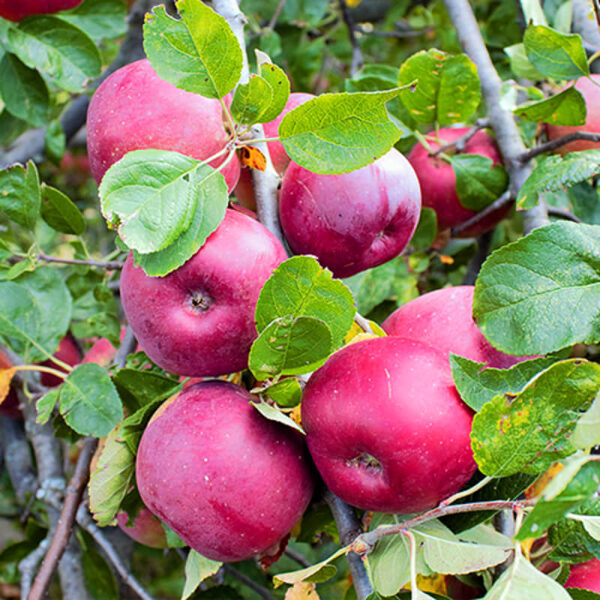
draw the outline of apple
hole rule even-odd
[[[452,166],[442,158],[430,156],[428,150],[418,142],[407,156],[418,178],[421,188],[423,206],[433,208],[437,215],[439,231],[465,223],[477,213],[462,206],[456,192],[456,177]],[[493,138],[485,131],[478,131],[466,144],[462,153],[482,155],[492,159],[494,166],[502,162],[501,155]],[[461,233],[458,237],[472,237],[480,235],[496,226],[510,212],[510,205],[495,211],[467,230]],[[436,135],[431,132],[426,138],[432,151],[437,150],[440,146],[454,141],[468,132],[470,128],[441,128]]]
[[[447,575],[445,576],[446,590],[446,595],[453,600],[473,600],[481,598],[485,595],[485,591],[479,588],[466,584],[455,576]]]
[[[182,90],[158,76],[146,58],[120,68],[108,77],[97,89],[91,100],[87,117],[87,144],[91,170],[98,184],[107,169],[130,151],[150,148],[174,151],[201,160],[208,158],[225,147],[230,139],[223,122],[222,109],[220,101]],[[230,192],[235,186],[239,176],[240,165],[238,158],[234,156],[222,170]],[[224,156],[210,162],[211,166],[216,167],[226,160]]]
[[[257,335],[254,319],[255,308],[262,286],[277,266],[287,258],[285,250],[279,241],[259,222],[241,213],[228,209],[223,221],[198,252],[181,267],[164,277],[150,277],[139,267],[135,267],[132,255],[127,258],[121,277],[121,298],[125,314],[140,345],[152,361],[161,367],[176,374],[196,377],[221,375],[246,369],[250,347]]]
[[[426,343],[440,350],[447,356],[451,352],[488,366],[503,369],[508,368],[524,359],[505,354],[496,349],[486,340],[473,319],[472,314],[474,286],[455,286],[441,289],[427,293],[399,307],[383,322],[382,327],[387,334]]]
[[[390,260],[402,252],[410,240],[418,222],[421,204],[418,180],[408,161],[397,150],[393,149],[367,167],[339,175],[323,175],[312,173],[292,161],[285,172],[280,197],[280,220],[286,238],[292,250],[297,254],[311,254],[316,256],[323,267],[329,268],[336,277],[347,277]]]
[[[599,111],[600,97],[600,74],[592,74],[588,77],[582,77],[577,80],[574,85],[575,89],[581,93],[585,101],[587,110],[587,115],[585,124],[577,126],[562,126],[546,124],[546,129],[548,140],[552,141],[556,139],[575,132],[579,132],[600,133],[600,115]],[[572,152],[600,148],[600,143],[582,140],[578,140],[564,145],[557,149],[557,152],[563,155]]]
[[[600,594],[600,560],[596,558],[584,563],[575,564],[571,566],[569,576],[565,583],[565,588],[575,588],[587,590]]]
[[[0,0],[0,17],[17,22],[29,16],[43,14],[50,14],[66,10],[72,9],[79,5],[84,0]]]
[[[365,510],[394,513],[417,513],[431,508],[458,491],[465,485],[476,470],[470,443],[472,412],[461,400],[453,384],[444,353],[424,343],[395,337],[382,337],[358,342],[347,346],[335,353],[311,377],[305,388],[302,404],[302,421],[308,447],[317,468],[328,487],[345,502]]]
[[[77,365],[81,358],[79,350],[72,338],[68,335],[61,340],[55,353],[54,357],[71,366]],[[63,383],[63,379],[51,374],[42,372],[40,375],[41,384],[47,387],[57,387]],[[62,368],[49,359],[38,364],[52,368],[62,372],[67,372]]]
[[[125,511],[121,511],[117,516],[117,523],[120,529],[127,535],[135,541],[143,545],[160,549],[168,547],[165,531],[160,521],[147,508],[141,508],[133,521],[133,525],[128,525],[129,517]]]
[[[314,481],[309,459],[300,436],[290,428],[263,418],[249,402],[254,398],[241,387],[222,381],[201,382],[172,397],[158,409],[142,435],[136,461],[136,480],[142,500],[149,509],[180,536],[189,546],[207,558],[227,562],[243,560],[266,551],[287,535],[306,509],[313,493]]]

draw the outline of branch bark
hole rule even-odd
[[[516,157],[516,160],[523,164],[525,164],[535,157],[544,153],[553,151],[573,141],[582,140],[596,142],[600,142],[600,134],[581,131],[577,131],[527,150],[523,152]]]

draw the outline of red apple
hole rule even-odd
[[[565,588],[575,588],[587,590],[600,594],[600,560],[595,558],[584,563],[575,564],[571,566],[569,576],[565,583]]]
[[[440,350],[447,356],[451,352],[491,367],[500,368],[508,368],[523,359],[508,355],[492,347],[482,334],[472,316],[474,286],[457,286],[441,289],[427,293],[399,307],[383,322],[382,327],[387,334],[426,343]]]
[[[43,14],[50,14],[74,8],[80,4],[84,0],[0,0],[0,17],[17,22],[29,16]]]
[[[436,211],[439,230],[450,228],[463,223],[474,216],[477,213],[462,206],[456,192],[456,177],[452,166],[442,158],[430,156],[427,149],[418,142],[409,154],[408,159],[415,171],[421,187],[423,205]],[[501,155],[493,138],[485,131],[478,131],[466,144],[462,153],[482,155],[492,159],[494,166],[501,163]],[[492,228],[507,215],[510,210],[509,206],[496,211],[469,229],[461,233],[459,237],[470,237],[479,235]],[[454,141],[469,131],[469,128],[441,128],[436,136],[433,132],[426,137],[432,151],[437,150],[440,146]]]
[[[143,434],[137,455],[136,476],[139,492],[146,506],[194,549],[207,558],[227,562],[243,560],[264,552],[288,534],[305,510],[312,496],[314,482],[308,457],[301,439],[293,430],[262,417],[250,403],[252,396],[242,388],[223,381],[211,381],[197,384],[166,402],[156,413]]]
[[[176,374],[190,376],[218,376],[246,368],[250,346],[257,335],[254,319],[254,313],[260,290],[275,268],[286,259],[286,252],[282,245],[263,225],[247,216],[232,210],[227,210],[225,219],[197,253],[180,268],[164,277],[148,277],[141,268],[135,267],[132,255],[127,259],[121,278],[121,298],[126,316],[140,345],[152,361],[161,367]]]
[[[179,89],[158,76],[148,60],[144,59],[122,67],[108,77],[97,89],[90,103],[87,119],[87,142],[92,174],[99,184],[107,169],[130,151],[151,148],[175,151],[199,160],[206,159],[224,148],[230,139],[223,122],[221,105],[219,101]],[[239,176],[240,165],[236,156],[222,170],[230,191],[234,188]],[[211,166],[216,167],[226,160],[224,156],[210,162]]]
[[[588,77],[582,77],[577,80],[574,85],[577,90],[583,95],[587,109],[587,115],[585,124],[578,126],[560,126],[547,124],[546,129],[548,140],[551,141],[574,132],[579,132],[600,133],[600,89],[598,86],[600,83],[600,74],[593,74]],[[579,140],[564,145],[557,149],[557,152],[563,155],[572,152],[599,148],[600,144],[595,142]]]
[[[455,576],[447,575],[445,576],[446,590],[446,595],[453,600],[474,600],[478,598],[482,598],[485,594],[485,590],[474,587],[463,582]]]
[[[75,366],[79,363],[81,356],[78,348],[71,337],[67,334],[60,342],[56,352],[53,356],[71,366]],[[40,375],[41,384],[47,387],[56,387],[63,383],[63,379],[51,374],[42,372]],[[63,372],[67,372],[51,360],[49,359],[40,363],[40,365],[52,368]]]
[[[117,516],[117,522],[120,529],[136,542],[154,548],[165,548],[168,546],[165,531],[160,521],[147,508],[141,508],[132,525],[127,525],[129,518],[126,512],[122,511]]]
[[[333,354],[324,365],[313,374],[305,388],[302,405],[302,420],[309,450],[317,468],[329,488],[345,502],[366,510],[396,513],[415,513],[430,509],[461,489],[476,470],[470,443],[472,412],[461,400],[453,384],[444,353],[423,343],[395,337],[383,337],[354,343]]]
[[[312,173],[292,161],[284,176],[280,198],[280,214],[281,224],[289,245],[296,254],[314,254],[323,266],[329,268],[336,277],[347,277],[390,260],[402,252],[410,240],[418,222],[421,204],[418,181],[412,168],[402,154],[394,149],[367,167],[339,175],[323,175]]]

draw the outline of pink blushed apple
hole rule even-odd
[[[345,347],[331,356],[324,365],[313,374],[305,388],[302,405],[302,421],[309,450],[317,468],[328,487],[344,501],[359,508],[381,512],[402,513],[420,512],[431,508],[458,491],[466,484],[476,469],[470,443],[472,412],[460,399],[446,365],[447,359],[443,353],[426,344],[394,337],[384,337],[357,342]]]
[[[244,389],[221,380],[200,383],[177,395],[159,409],[144,432],[139,447],[136,466],[137,485],[145,505],[194,549],[207,558],[228,562],[243,560],[264,552],[285,537],[304,512],[312,496],[314,481],[309,459],[301,437],[291,429],[262,417],[250,403],[252,396]]]
[[[79,350],[72,338],[68,335],[61,340],[57,349],[54,355],[56,358],[69,365],[74,366],[78,364],[81,358]],[[54,375],[47,373],[40,373],[40,380],[43,386],[54,387],[61,385],[64,380]],[[65,370],[49,359],[39,364],[51,368],[64,372]]]
[[[565,588],[575,588],[592,591],[600,595],[600,560],[596,558],[584,563],[575,564],[571,566],[569,576],[565,583]]]
[[[84,0],[0,0],[0,17],[17,22],[29,16],[44,14],[51,14],[62,11],[72,9],[79,5]]]
[[[126,512],[122,511],[117,516],[117,523],[120,529],[127,535],[135,541],[143,545],[155,548],[165,548],[168,546],[165,531],[160,521],[147,508],[141,508],[139,511],[132,524],[128,524],[129,518]]]
[[[254,313],[260,290],[273,271],[287,256],[282,244],[259,222],[241,213],[228,209],[223,221],[201,249],[181,267],[164,277],[150,277],[139,267],[135,267],[132,255],[127,259],[121,277],[121,298],[127,319],[140,345],[152,361],[161,367],[176,374],[188,376],[218,376],[246,368],[250,347],[257,334],[254,318]]]
[[[297,254],[314,254],[323,266],[329,268],[336,277],[347,277],[369,268],[379,265],[399,255],[407,245],[418,223],[421,201],[418,181],[408,161],[397,150],[393,149],[382,157],[366,167],[340,175],[323,175],[312,173],[292,161],[284,176],[280,197],[280,217],[283,230],[291,249]]]

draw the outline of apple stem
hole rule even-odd
[[[48,263],[73,264],[76,265],[84,265],[102,268],[109,270],[119,270],[123,268],[124,262],[118,261],[104,261],[88,260],[72,259],[50,256],[41,251],[36,255],[39,260]]]
[[[429,153],[432,157],[442,154],[449,152],[454,153],[453,151],[462,152],[470,139],[479,131],[490,126],[490,122],[488,118],[478,118],[476,121],[474,126],[470,128],[467,132],[455,140],[440,146],[435,150]]]
[[[454,237],[478,223],[492,213],[509,204],[514,201],[513,192],[509,189],[495,201],[463,223],[451,229],[453,238]]]

